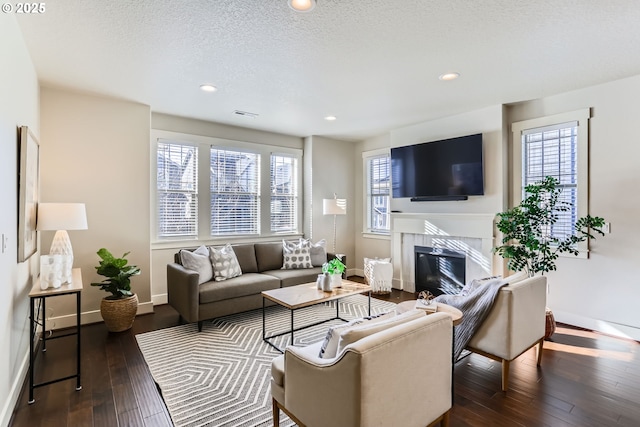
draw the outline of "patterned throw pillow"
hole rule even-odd
[[[322,239],[315,243],[312,243],[310,239],[306,239],[300,238],[300,243],[308,245],[310,248],[311,262],[314,267],[320,267],[327,262],[326,240]]]
[[[297,244],[290,242],[283,241],[283,264],[282,269],[296,269],[313,268],[311,261],[310,247],[302,242]]]
[[[199,274],[199,284],[201,284],[211,280],[213,276],[212,262],[211,262],[208,249],[203,245],[192,252],[184,249],[179,251],[181,264],[187,269],[197,271]]]
[[[215,281],[221,281],[235,277],[240,276],[242,273],[241,269],[234,251],[230,244],[226,244],[223,248],[218,248],[210,247],[210,252],[211,262],[213,266],[213,276]]]
[[[334,326],[329,329],[320,350],[318,357],[326,359],[335,357],[337,353],[339,343],[341,335],[348,330],[364,323],[371,324],[379,322],[395,317],[395,311],[388,312],[352,320],[346,323]]]

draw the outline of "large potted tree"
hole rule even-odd
[[[97,273],[108,278],[98,283],[91,283],[91,286],[97,286],[101,289],[112,294],[102,299],[100,310],[108,330],[111,332],[121,332],[131,328],[137,312],[138,300],[137,295],[131,291],[131,277],[135,275],[139,275],[141,271],[137,266],[129,265],[126,257],[130,252],[125,253],[121,258],[115,258],[106,248],[101,248],[97,253],[101,260],[98,267],[96,267]]]
[[[594,232],[603,235],[604,219],[600,217],[585,216],[578,219],[573,226],[573,233],[569,233],[562,237],[553,234],[552,230],[563,212],[569,211],[572,207],[571,203],[562,200],[560,196],[562,191],[556,178],[548,176],[541,181],[530,184],[525,187],[525,197],[519,205],[497,215],[496,227],[503,235],[501,245],[494,248],[494,252],[507,260],[507,268],[512,271],[525,271],[529,277],[556,270],[556,260],[562,252],[578,256],[578,243],[595,238]],[[548,310],[546,339],[552,334],[555,327],[552,312]]]

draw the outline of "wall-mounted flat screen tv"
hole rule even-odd
[[[483,168],[483,149],[482,134],[475,134],[466,136],[400,147],[391,148],[391,159],[392,193],[394,198],[402,198],[409,197],[418,200],[431,200],[466,199],[466,196],[484,195]]]

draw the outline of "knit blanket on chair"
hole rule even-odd
[[[500,288],[508,284],[507,281],[501,278],[493,278],[475,289],[467,295],[454,295],[444,294],[435,298],[435,301],[453,306],[462,311],[463,315],[462,321],[458,325],[454,327],[454,360],[458,359],[461,353],[476,332],[482,324],[493,306],[496,297]]]

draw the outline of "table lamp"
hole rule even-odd
[[[64,271],[64,277],[71,277],[71,270],[73,262],[73,253],[70,239],[67,230],[87,230],[86,208],[84,203],[38,203],[37,226],[37,231],[56,231],[55,235],[50,248],[49,255],[65,255],[70,257],[70,261],[67,266],[68,271]]]

